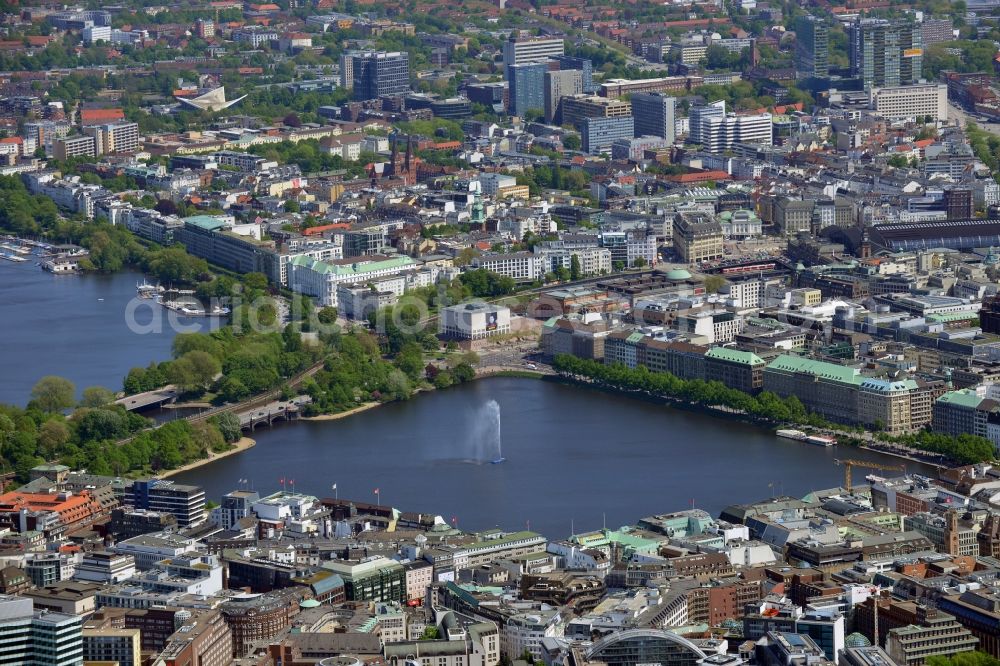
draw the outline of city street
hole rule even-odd
[[[949,119],[956,119],[960,127],[964,128],[967,123],[971,121],[983,130],[1000,136],[1000,123],[993,123],[971,116],[970,114],[956,106],[950,101],[948,107]]]
[[[511,343],[496,347],[490,346],[477,351],[480,360],[477,366],[481,371],[496,370],[524,370],[549,371],[548,366],[541,366],[531,359],[538,353],[538,343],[534,340]]]

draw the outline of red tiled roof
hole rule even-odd
[[[86,124],[107,122],[111,121],[124,119],[124,111],[120,108],[102,108],[100,109],[84,109],[80,111],[81,120],[81,124]]]
[[[345,230],[350,229],[350,223],[332,223],[328,224],[307,228],[302,231],[302,235],[309,236],[321,234],[326,231],[335,230]]]
[[[699,182],[713,180],[728,180],[730,177],[727,172],[719,170],[713,170],[709,171],[701,171],[690,173],[675,175],[666,177],[666,180],[679,183],[684,183]]]

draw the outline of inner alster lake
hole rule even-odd
[[[374,488],[380,488],[380,501],[401,509],[439,514],[466,529],[483,529],[497,525],[509,529],[529,527],[557,539],[576,531],[628,524],[647,514],[697,507],[716,515],[728,504],[762,499],[780,493],[797,496],[842,485],[844,470],[833,462],[838,457],[900,462],[877,453],[839,447],[824,448],[776,437],[771,431],[707,413],[670,408],[661,404],[558,382],[499,377],[420,395],[409,401],[384,405],[340,420],[284,423],[252,433],[258,444],[251,449],[172,477],[178,481],[202,485],[210,497],[220,497],[246,479],[262,494],[280,489],[279,479],[294,479],[296,491],[330,497],[335,482],[340,497],[375,503]],[[503,464],[490,464],[494,448],[483,443],[494,429],[489,403],[494,399],[499,405]],[[932,468],[909,462],[906,470],[936,476]],[[865,473],[856,469],[858,483]]]
[[[874,452],[822,448],[779,438],[767,430],[701,411],[688,411],[588,388],[532,379],[496,378],[420,395],[407,402],[389,404],[339,420],[297,422],[255,431],[256,447],[175,476],[176,481],[200,484],[212,500],[235,488],[245,479],[263,494],[280,489],[279,478],[294,479],[296,490],[328,497],[335,482],[340,497],[375,502],[375,487],[382,502],[402,509],[439,514],[466,529],[530,527],[556,539],[577,531],[628,524],[645,515],[696,506],[717,515],[726,504],[752,501],[780,493],[797,496],[842,484],[843,469],[833,463],[836,456],[900,462]],[[35,380],[46,374],[64,375],[81,388],[99,384],[118,391],[129,368],[168,358],[175,332],[157,305],[148,302],[136,311],[131,326],[127,312],[141,275],[127,271],[113,275],[53,276],[28,263],[0,262],[0,402],[25,405]],[[488,464],[496,456],[497,412],[490,402],[499,406],[499,431],[505,463]],[[907,462],[908,471],[934,475],[932,468]],[[181,319],[194,331],[210,321]]]

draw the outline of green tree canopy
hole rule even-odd
[[[50,375],[41,378],[33,387],[31,393],[32,404],[44,412],[58,412],[71,408],[75,403],[75,385],[70,381],[64,378]]]

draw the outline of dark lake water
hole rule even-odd
[[[580,387],[530,379],[496,378],[419,396],[408,402],[390,404],[337,421],[303,421],[255,431],[255,448],[177,476],[176,480],[205,486],[208,497],[219,497],[247,478],[261,494],[278,491],[280,478],[294,479],[296,491],[332,497],[331,486],[336,482],[340,497],[375,502],[374,489],[379,487],[381,502],[401,509],[437,513],[467,529],[530,527],[552,537],[564,537],[572,532],[631,523],[645,515],[697,506],[717,515],[726,504],[759,500],[780,492],[797,496],[843,483],[843,468],[833,464],[837,456],[888,461],[888,457],[855,449],[823,448],[778,438],[766,430],[703,413],[673,409],[659,404]],[[497,454],[492,437],[496,421],[489,401],[499,404],[503,464],[488,464]],[[929,467],[908,463],[908,470],[934,475]],[[855,482],[862,482],[864,471],[855,471]]]
[[[150,301],[135,300],[137,282],[142,280],[141,274],[126,271],[112,275],[54,275],[39,269],[34,258],[30,262],[13,263],[0,258],[0,403],[24,404],[29,400],[31,387],[43,375],[58,375],[74,381],[79,391],[88,386],[101,385],[116,391],[121,389],[122,381],[130,368],[168,359],[175,331],[171,321],[184,326],[186,330],[199,330],[208,320],[181,318]]]

